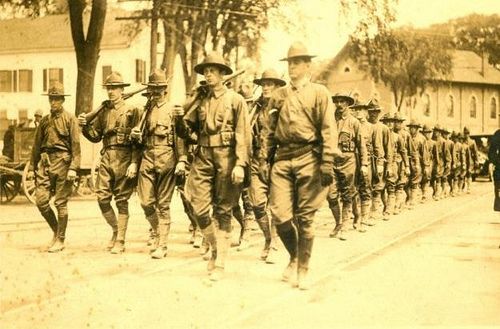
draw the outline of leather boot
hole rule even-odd
[[[58,224],[57,221],[56,216],[52,209],[49,206],[48,210],[46,210],[42,212],[41,213],[44,218],[49,225],[53,233],[52,241],[48,244],[47,248],[51,248],[53,246],[57,239],[57,228]]]
[[[48,250],[48,252],[53,253],[59,252],[63,250],[65,247],[64,245],[66,228],[67,227],[68,217],[67,215],[59,216],[59,217],[57,229],[57,237],[55,242]]]
[[[395,204],[393,214],[396,215],[397,215],[402,211],[404,203],[405,195],[404,191],[398,189],[397,191],[396,189],[395,200]]]
[[[347,238],[346,233],[350,226],[352,213],[352,203],[346,202],[343,203],[342,212],[342,222],[340,230],[337,236],[339,240],[343,241],[347,240]]]
[[[308,279],[308,275],[309,261],[311,256],[313,244],[313,238],[306,238],[301,236],[299,237],[298,250],[298,268],[297,281],[297,285],[300,290],[306,290],[310,288],[310,279]]]
[[[209,277],[211,281],[219,281],[223,276],[225,266],[225,262],[227,257],[231,242],[231,233],[229,232],[219,230],[217,234],[217,256],[215,260],[215,266],[214,271],[210,272]]]
[[[333,216],[335,220],[335,226],[332,231],[329,235],[332,238],[336,238],[341,228],[341,221],[340,206],[338,201],[335,202],[331,202],[329,206]]]
[[[271,237],[271,242],[268,255],[267,256],[265,260],[267,264],[272,264],[276,263],[277,253],[278,249],[277,244],[277,240],[278,242],[279,238],[276,231],[276,226],[273,224],[270,225]]]
[[[354,217],[353,225],[354,229],[359,230],[359,229],[361,226],[361,217],[362,219],[361,210],[361,201],[359,197],[359,195],[357,195],[357,196],[353,198],[352,209],[352,210]]]
[[[199,228],[197,227],[196,227],[193,232],[194,235],[193,248],[200,248],[202,245],[203,240],[203,236]]]
[[[118,226],[118,230],[117,239],[114,246],[111,250],[112,255],[113,254],[120,254],[124,252],[125,250],[125,239],[128,222],[129,217],[128,214],[118,214],[118,221],[117,219]]]
[[[298,243],[298,239],[297,232],[295,226],[289,221],[284,223],[277,226],[277,231],[278,235],[283,243],[289,254],[290,258],[289,264],[285,269],[282,276],[282,280],[286,282],[290,281],[297,273],[297,261]]]
[[[154,259],[161,259],[167,256],[167,247],[168,237],[170,229],[170,218],[167,216],[162,216],[159,220],[158,230],[159,232],[158,247],[151,253],[151,257]]]
[[[391,215],[394,214],[394,210],[396,201],[396,197],[395,193],[388,193],[387,199],[386,210],[384,213],[383,220],[387,221],[389,220]]]
[[[117,231],[118,231],[116,215],[112,208],[110,211],[104,212],[102,214],[108,224],[111,226],[112,230],[112,236],[106,248],[109,252],[113,247],[117,238]]]
[[[158,217],[156,212],[151,215],[147,216],[146,217],[146,218],[150,224],[150,231],[149,229],[150,235],[146,246],[150,246],[150,251],[154,251],[157,247],[158,243]]]
[[[217,242],[216,231],[214,223],[212,222],[209,226],[204,229],[201,230],[204,237],[204,240],[208,246],[208,247],[211,251],[210,257],[208,261],[207,268],[208,272],[214,271],[215,267],[215,260],[216,262],[218,252],[217,251]]]
[[[369,226],[373,226],[376,225],[376,221],[382,219],[383,205],[382,200],[380,194],[376,194],[375,193],[372,199],[372,209],[371,213],[372,219],[373,220],[368,223]]]
[[[269,220],[267,215],[257,219],[256,220],[259,226],[263,233],[265,240],[265,244],[260,256],[261,260],[266,260],[270,250],[272,237],[271,238],[271,233],[270,229]]]

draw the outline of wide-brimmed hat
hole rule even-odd
[[[389,121],[393,121],[393,115],[392,117],[391,113],[385,113],[380,119],[379,121],[384,122]]]
[[[436,124],[433,129],[435,131],[442,132],[443,130],[442,126],[440,124]]]
[[[168,80],[166,79],[166,75],[164,71],[160,69],[155,69],[149,76],[148,83],[144,83],[141,85],[145,85],[149,87],[164,87],[168,86]]]
[[[261,78],[255,79],[254,78],[253,83],[257,85],[262,86],[263,82],[268,81],[272,82],[279,86],[285,86],[287,82],[283,80],[274,69],[267,69],[262,73]]]
[[[50,86],[47,93],[41,95],[52,97],[59,97],[70,96],[69,94],[65,94],[64,89],[64,87],[62,83],[56,81]]]
[[[364,104],[360,102],[357,103],[352,105],[351,104],[350,108],[355,111],[360,110],[368,110],[369,108],[368,104]]]
[[[289,61],[290,59],[297,58],[306,58],[310,59],[316,57],[316,55],[312,55],[308,52],[307,48],[302,42],[298,41],[293,43],[292,44],[289,49],[287,55],[287,57],[281,59],[280,61]]]
[[[353,99],[350,95],[338,93],[331,97],[333,102],[340,101],[346,101],[350,107],[352,105],[355,103],[354,97]]]
[[[34,114],[34,116],[38,116],[43,117],[43,110],[41,109],[37,109]]]
[[[405,121],[405,118],[402,116],[400,112],[395,112],[393,116],[393,120],[396,121],[401,122]]]
[[[216,52],[212,52],[207,55],[204,59],[202,63],[195,65],[194,70],[197,74],[203,75],[204,73],[204,69],[208,66],[214,66],[220,68],[223,75],[228,75],[233,73],[233,70],[226,64],[224,59],[223,59],[222,55]]]
[[[442,130],[443,134],[450,134],[450,132],[447,128],[443,126],[441,132]]]
[[[413,127],[422,128],[422,125],[421,124],[416,121],[418,120],[412,119],[409,124],[406,125],[409,127]]]
[[[422,128],[422,132],[424,133],[428,133],[432,132],[432,130],[429,125],[425,124],[424,124]]]
[[[125,83],[122,76],[119,72],[113,71],[112,73],[107,76],[103,85],[103,86],[107,87],[110,86],[123,87],[130,86],[130,83]]]
[[[463,132],[464,136],[466,134],[470,134],[470,130],[466,127],[464,125]]]

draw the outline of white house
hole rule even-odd
[[[47,114],[49,110],[47,97],[42,95],[47,89],[51,81],[58,80],[64,83],[65,89],[71,96],[66,98],[65,108],[73,112],[75,107],[75,97],[77,72],[76,57],[71,36],[69,16],[66,14],[47,16],[35,19],[14,19],[0,21],[0,136],[2,136],[9,119],[16,119],[21,122],[32,118],[36,109],[41,109]],[[97,105],[107,98],[105,91],[101,85],[105,77],[113,70],[120,71],[125,80],[133,85],[125,90],[130,91],[142,87],[141,83],[146,81],[149,70],[149,28],[129,21],[116,21],[116,17],[125,13],[119,11],[108,11],[101,45],[100,56],[96,70],[94,94],[94,104]],[[133,103],[144,104],[144,98],[139,95],[133,98]]]

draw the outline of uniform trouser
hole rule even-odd
[[[354,198],[354,202],[353,206],[356,212],[361,215],[360,219],[365,222],[370,216],[370,210],[372,203],[372,186],[373,166],[370,165],[367,167],[368,171],[365,176],[358,168],[358,184],[359,198]]]
[[[438,166],[433,169],[433,171],[431,180],[431,184],[433,188],[433,197],[438,200],[441,196],[442,182],[443,178],[444,168],[440,166]]]
[[[452,169],[448,166],[446,166],[443,173],[443,177],[441,181],[441,186],[442,192],[444,195],[448,195],[449,190],[450,186],[448,186],[449,181],[451,174]]]
[[[271,236],[271,232],[275,232],[275,229],[270,227],[274,227],[274,223],[270,223],[269,219],[267,215],[267,205],[268,201],[269,187],[267,183],[261,180],[259,176],[259,162],[256,156],[251,160],[250,175],[250,182],[249,195],[250,201],[253,206],[253,210],[256,220],[264,234],[266,241],[270,241],[272,237]]]
[[[191,205],[194,217],[202,230],[206,229],[211,223],[210,210],[213,206],[213,216],[217,221],[219,225],[219,229],[226,232],[231,232],[231,224],[232,210],[237,203],[241,193],[242,185],[240,184],[236,185],[232,183],[231,174],[236,162],[236,157],[234,147],[199,147],[194,159],[185,189],[187,199]]]
[[[494,191],[495,195],[494,202],[494,211],[500,211],[500,167],[499,169],[495,169],[494,176]]]
[[[392,215],[394,212],[396,200],[396,188],[398,180],[398,166],[396,162],[394,162],[387,165],[390,172],[386,177],[386,190],[385,188],[386,196],[386,200],[384,212],[388,215]]]
[[[320,166],[320,157],[312,151],[295,158],[275,162],[271,169],[269,202],[269,206],[273,219],[277,226],[278,234],[289,254],[292,261],[298,256],[299,269],[307,270],[314,238],[314,228],[313,224],[315,212],[319,209],[326,197],[327,189],[321,185]],[[298,233],[292,220],[295,219],[298,227]]]
[[[166,248],[167,241],[169,233],[171,220],[170,215],[170,205],[175,187],[175,158],[173,151],[163,154],[162,159],[155,159],[149,156],[143,156],[139,173],[138,184],[138,192],[142,207],[144,211],[146,218],[150,219],[157,218],[158,223],[159,245],[161,247]]]
[[[396,200],[395,207],[396,212],[402,209],[403,206],[406,200],[405,188],[408,183],[408,177],[406,173],[405,174],[406,165],[402,161],[400,162],[396,162],[397,170],[397,174],[398,178],[396,182],[396,187],[395,196]]]
[[[410,204],[413,204],[418,197],[418,195],[420,191],[420,185],[422,181],[422,168],[419,161],[414,161],[411,165],[410,175],[409,182],[409,200]]]
[[[347,228],[348,223],[351,219],[353,200],[357,192],[355,184],[356,164],[356,158],[354,153],[344,153],[343,157],[337,159],[334,163],[334,170],[336,186],[332,184],[329,189],[327,199],[330,204],[340,196],[342,203],[342,221],[341,223],[343,228]],[[338,192],[334,190],[337,188]]]
[[[98,202],[103,216],[112,228],[114,232],[118,231],[118,225],[115,214],[110,204],[112,197],[114,196],[115,201],[119,215],[128,217],[128,201],[136,184],[136,179],[130,179],[126,177],[127,169],[131,162],[132,153],[130,148],[122,148],[110,149],[108,148],[101,157],[100,163],[97,174],[96,185],[96,193]]]
[[[384,173],[380,174],[376,172],[373,172],[372,179],[372,215],[375,219],[379,219],[382,215],[383,207],[382,195],[384,190],[386,186],[386,178],[385,174],[386,171],[384,167]]]
[[[430,184],[432,171],[432,167],[431,165],[427,165],[423,167],[422,174],[422,178],[420,186],[421,190],[422,198],[423,201],[427,198],[428,190]]]
[[[67,202],[72,192],[73,182],[66,180],[71,160],[71,155],[67,152],[62,151],[48,154],[49,163],[39,162],[36,172],[36,188],[35,192],[36,204],[41,214],[45,218],[55,235],[60,239],[64,239],[68,220],[68,215]],[[57,219],[49,203],[52,196],[54,197],[54,204],[57,211]]]

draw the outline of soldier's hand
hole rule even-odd
[[[130,164],[127,169],[126,173],[126,177],[129,179],[132,179],[136,177],[137,173],[137,164],[135,163],[130,163]]]
[[[87,124],[87,118],[85,113],[83,113],[78,116],[78,121],[80,126],[86,126]]]
[[[327,162],[325,162],[321,164],[320,168],[320,172],[321,176],[320,175],[321,181],[321,185],[325,187],[330,186],[333,182],[333,174],[334,176],[333,169],[333,163]]]
[[[261,160],[259,164],[258,173],[260,179],[265,183],[267,183],[269,179],[269,165],[265,160]]]
[[[183,117],[185,113],[184,110],[183,106],[179,105],[174,105],[174,107],[172,109],[172,115],[176,117]]]
[[[174,174],[177,176],[185,176],[186,169],[186,165],[184,161],[179,161],[176,166],[175,169]]]
[[[245,173],[244,172],[244,168],[241,166],[238,165],[233,168],[231,179],[232,177],[232,183],[236,185],[239,184],[240,184],[243,182]]]
[[[379,175],[383,175],[384,171],[384,166],[382,165],[377,165],[377,174]]]
[[[74,181],[77,177],[77,172],[75,170],[71,169],[69,169],[67,173],[67,177],[66,179],[70,181]]]
[[[142,136],[142,133],[140,128],[138,127],[133,127],[130,134],[130,138],[134,140],[140,140]]]

